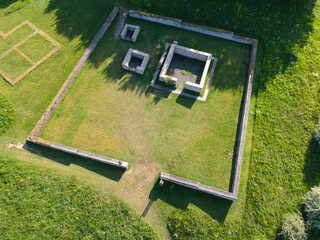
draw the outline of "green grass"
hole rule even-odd
[[[29,57],[35,62],[39,61],[40,60],[54,49],[57,47],[51,43],[39,34],[37,34],[31,38],[27,41],[21,45],[19,46],[19,50],[20,50]]]
[[[27,60],[19,53],[16,51],[14,50],[1,59],[0,60],[0,69],[4,71],[5,73],[9,75],[9,77],[13,80],[15,79],[23,73],[34,64],[31,63]]]
[[[131,168],[124,174],[112,168],[100,163],[40,148],[34,151],[41,155],[31,154],[27,151],[8,147],[10,143],[16,144],[24,143],[29,134],[74,67],[86,48],[113,8],[112,2],[96,0],[91,1],[79,0],[76,6],[72,1],[52,0],[34,0],[21,9],[0,18],[0,29],[6,32],[27,19],[64,46],[59,51],[33,71],[13,87],[5,81],[0,81],[0,89],[15,106],[17,119],[12,127],[0,137],[0,151],[11,158],[45,168],[70,176],[74,176],[78,179],[93,185],[106,193],[112,193],[121,198],[132,207],[141,215],[146,210],[145,219],[157,232],[164,240],[170,238],[166,225],[168,217],[174,209],[184,209],[188,206],[201,215],[209,215],[214,219],[230,221],[240,218],[244,206],[246,181],[250,156],[251,137],[247,138],[247,142],[240,193],[238,201],[232,205],[220,199],[211,197],[205,194],[169,185],[159,189],[157,181],[159,173],[165,168],[156,162],[144,162],[137,158],[138,164],[133,164]],[[126,72],[117,83],[107,82],[117,93],[131,94],[136,103],[139,97],[148,99],[151,109],[156,102],[159,107],[167,102],[176,105],[175,100],[182,112],[188,112],[186,107],[193,105],[192,101],[182,101],[186,106],[181,105],[181,99],[171,98],[166,100],[166,94],[153,96],[147,93],[144,97],[146,86],[151,80],[154,70],[163,48],[156,46],[156,53],[152,46],[153,56],[157,55],[156,62],[150,61],[145,77],[138,85],[130,85],[139,78],[133,74]],[[233,53],[238,44],[234,44],[230,49],[223,49],[219,56],[223,62],[228,62],[225,67],[222,63],[215,75],[222,80],[213,85],[215,89],[221,89],[213,91],[211,99],[218,99],[225,89],[233,89],[225,98],[239,98],[242,93],[242,85],[230,74],[222,74],[229,65],[240,65],[232,59],[223,54],[228,51]],[[104,72],[102,83],[105,79],[105,75],[110,75],[112,79],[117,79],[124,73],[121,69],[120,65],[116,65],[117,70],[105,69],[106,65],[105,61],[111,53],[121,63],[129,46],[134,46],[125,40],[116,44],[123,44],[122,57],[113,50],[113,45],[109,46],[108,41],[100,43],[95,54],[100,53],[90,59],[97,60],[91,64]],[[143,40],[148,38],[150,42],[179,40],[180,43],[188,46],[207,45],[213,38],[196,42],[192,39],[195,35],[191,33],[179,39],[162,39],[155,36],[153,40],[141,31],[135,46],[139,45],[138,51],[150,52],[144,47]],[[253,115],[250,115],[250,125],[248,131],[248,137],[252,134]],[[223,47],[225,41],[215,40],[216,44]],[[241,62],[240,66],[246,69],[248,64]],[[113,33],[107,31],[110,40]],[[112,92],[105,85],[106,92]],[[227,185],[227,177],[224,177],[225,185]],[[235,51],[236,56],[243,54]],[[238,106],[229,106],[234,110]],[[249,53],[248,49],[240,50]],[[78,81],[81,77],[74,84],[75,89]],[[113,31],[116,23],[112,24]],[[236,118],[232,124],[236,125]],[[213,50],[214,45],[209,44]],[[91,68],[89,63],[86,68]],[[174,27],[171,31],[174,35]],[[97,70],[91,70],[97,74]]]
[[[14,108],[12,103],[10,103],[6,97],[0,94],[0,135],[2,135],[6,130],[12,126],[15,119],[15,113]]]
[[[149,53],[151,57],[151,61],[143,76],[130,73],[121,68],[121,63],[129,47],[133,47],[129,41],[113,41],[113,29],[109,31],[101,43],[64,100],[59,106],[42,133],[42,138],[129,162],[134,169],[135,164],[151,163],[160,164],[164,171],[229,191],[233,152],[244,82],[246,80],[250,50],[248,46],[221,40],[148,22],[131,19],[127,19],[128,23],[139,25],[142,29],[134,48]],[[205,103],[174,95],[162,99],[155,103],[155,99],[167,94],[166,92],[153,91],[149,87],[149,83],[164,47],[165,42],[172,42],[175,38],[181,45],[213,53],[220,60],[214,78],[215,84],[211,87],[208,99]],[[225,86],[226,82],[233,83],[233,87]]]
[[[54,173],[36,168],[18,164],[14,160],[1,157],[0,166],[0,186],[1,190],[0,197],[0,225],[1,237],[4,239],[42,239],[49,238],[72,239],[159,239],[154,232],[143,220],[139,219],[134,211],[126,204],[122,201],[110,195],[102,194],[99,190],[78,182],[75,178],[69,178],[57,176]]]
[[[186,68],[182,70],[182,72],[185,76],[189,76],[192,75],[192,69],[185,67]]]
[[[288,212],[301,211],[301,196],[311,187],[319,184],[319,148],[312,139],[312,132],[319,119],[319,54],[317,50],[319,46],[319,3],[313,8],[290,5],[281,1],[267,3],[263,1],[244,0],[238,1],[190,1],[186,4],[179,1],[135,1],[131,7],[174,17],[180,17],[187,21],[235,31],[241,35],[259,38],[259,54],[263,54],[262,64],[256,72],[254,93],[258,92],[257,114],[254,109],[255,101],[251,106],[248,134],[250,135],[255,123],[255,131],[248,192],[246,196],[251,139],[247,138],[244,166],[242,170],[239,200],[232,203],[203,194],[170,185],[160,189],[152,177],[164,168],[153,163],[140,163],[119,178],[116,170],[95,162],[41,149],[43,157],[13,148],[8,149],[6,144],[24,142],[30,132],[80,57],[84,50],[111,10],[111,3],[97,0],[89,1],[79,0],[76,6],[73,1],[49,0],[32,1],[23,8],[0,18],[0,29],[5,32],[27,19],[64,45],[62,49],[28,77],[28,81],[19,83],[13,88],[4,81],[0,81],[0,89],[16,107],[17,121],[0,139],[0,150],[6,155],[67,175],[72,176],[94,185],[103,192],[111,192],[122,198],[141,214],[151,202],[152,205],[145,218],[163,238],[169,238],[166,227],[170,213],[177,209],[190,209],[191,213],[178,217],[183,230],[190,229],[200,233],[189,238],[207,238],[200,232],[209,232],[212,236],[225,234],[225,230],[237,231],[235,238],[250,239],[275,239],[282,220],[282,215]],[[128,82],[118,80],[119,87],[115,89],[124,94],[131,92],[144,98],[144,91],[140,91],[137,85],[130,86],[135,77],[128,77]],[[96,69],[106,70],[106,75],[117,79],[118,72],[100,68],[98,63]],[[109,58],[108,53],[112,46],[103,45],[106,56],[101,55],[101,62]],[[224,83],[233,90],[234,84],[226,75]],[[200,226],[186,225],[188,221],[197,225],[200,221],[197,216],[207,222]],[[160,104],[169,100],[159,97],[154,100]],[[122,62],[124,55],[120,57],[116,53],[113,57]],[[87,66],[84,71],[88,72],[92,66]],[[317,239],[318,234],[314,232],[313,239]],[[149,51],[142,46],[140,50]],[[22,3],[18,1],[13,4]]]
[[[8,50],[16,44],[20,42],[20,41],[24,39],[32,33],[35,31],[28,25],[23,25],[22,27],[18,29],[10,35],[5,38],[4,38],[0,36],[0,55],[2,54]],[[5,31],[0,27],[0,30],[5,32],[4,33],[4,34],[8,33]],[[21,22],[17,24],[17,25],[21,23]]]
[[[213,238],[222,239],[277,239],[283,215],[290,212],[300,212],[302,197],[311,187],[320,184],[319,148],[312,137],[315,126],[318,122],[320,114],[319,103],[319,68],[320,58],[319,51],[314,51],[320,47],[320,11],[319,0],[315,6],[305,7],[273,2],[268,5],[266,10],[265,2],[242,1],[236,4],[232,1],[226,1],[222,4],[217,1],[207,2],[201,5],[196,1],[191,1],[190,9],[198,9],[202,17],[197,16],[198,21],[204,21],[226,29],[236,30],[244,35],[249,32],[253,36],[259,37],[260,52],[263,49],[263,59],[260,70],[256,71],[255,86],[258,91],[257,106],[255,115],[254,136],[250,166],[248,189],[245,208],[240,221],[235,221],[232,226],[224,227],[224,222],[217,226],[215,221],[202,222],[197,216],[197,212],[182,212],[178,214],[174,212],[170,217],[169,224],[172,234],[177,233],[181,238],[200,239]],[[175,17],[195,18],[191,15],[171,7],[169,11],[175,11]],[[320,232],[313,231],[310,235],[310,239],[319,239]],[[159,12],[164,11],[166,2],[162,2],[163,6],[162,11],[158,6]],[[222,237],[226,230],[231,232],[228,236]],[[216,16],[203,8],[217,12]],[[157,8],[150,3],[151,8]],[[190,235],[189,229],[193,230]]]

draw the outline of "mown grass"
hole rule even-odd
[[[10,78],[14,80],[15,79],[23,73],[34,64],[31,63],[26,59],[18,52],[15,50],[14,50],[12,51],[4,57],[0,59],[0,69],[4,71],[5,73],[9,75]]]
[[[19,50],[20,50],[29,57],[35,62],[39,61],[40,60],[54,49],[57,47],[51,43],[46,39],[39,34],[36,34],[36,35],[32,37],[27,41],[21,45],[19,46]]]
[[[301,208],[301,197],[312,187],[320,184],[320,173],[319,148],[312,137],[315,126],[318,122],[320,113],[319,102],[319,66],[320,60],[319,51],[314,50],[320,48],[320,10],[319,1],[313,6],[297,6],[273,1],[267,4],[262,1],[225,1],[221,3],[217,1],[208,2],[201,4],[197,1],[190,1],[189,9],[197,9],[199,15],[203,14],[203,17],[193,15],[173,7],[165,9],[173,11],[172,15],[205,22],[229,29],[259,37],[259,45],[263,47],[263,59],[260,72],[255,72],[259,79],[258,92],[253,141],[246,206],[241,221],[234,222],[232,226],[217,225],[216,222],[203,221],[197,217],[197,213],[183,212],[174,212],[169,221],[169,226],[172,231],[172,235],[177,234],[180,238],[201,239],[211,238],[224,239],[277,239],[283,215],[289,212],[299,212]],[[166,1],[154,5],[144,6],[145,9],[157,9],[164,12]],[[309,239],[319,239],[319,232],[311,232]],[[211,4],[216,6],[210,8]],[[225,235],[226,231],[230,234]]]
[[[1,238],[6,239],[43,239],[47,238],[76,239],[159,239],[153,230],[131,210],[129,206],[122,201],[109,195],[101,194],[99,190],[83,184],[79,183],[76,179],[57,176],[51,172],[42,170],[34,167],[29,167],[21,164],[17,164],[14,160],[1,157],[0,166],[0,186],[1,190],[0,197],[0,224]]]
[[[319,59],[318,55],[319,41],[319,3],[314,7],[303,7],[277,1],[272,2],[244,0],[235,2],[230,0],[224,1],[186,2],[166,0],[142,2],[134,1],[133,7],[175,17],[181,17],[190,22],[197,22],[207,25],[233,30],[240,34],[259,38],[259,53],[263,52],[263,63],[260,71],[256,71],[255,86],[259,91],[258,112],[251,111],[250,117],[256,116],[253,160],[250,169],[252,176],[249,181],[249,187],[245,212],[242,206],[245,200],[246,185],[242,181],[240,198],[232,204],[225,201],[176,187],[161,189],[155,186],[149,195],[147,190],[142,193],[140,186],[132,187],[136,182],[148,177],[141,172],[146,164],[139,165],[140,170],[130,171],[125,177],[109,179],[116,171],[99,164],[52,152],[45,155],[59,163],[15,149],[7,149],[6,144],[10,142],[23,142],[83,52],[83,46],[87,46],[109,12],[102,1],[78,1],[77,6],[72,1],[53,0],[49,1],[33,1],[24,8],[0,20],[0,25],[6,23],[6,28],[10,29],[27,18],[64,45],[63,49],[50,61],[37,70],[25,81],[12,88],[3,81],[0,81],[0,88],[16,106],[18,123],[0,138],[1,151],[8,155],[48,168],[84,179],[107,192],[111,191],[120,196],[142,213],[150,198],[153,204],[146,218],[164,237],[168,237],[165,232],[164,225],[170,212],[177,208],[181,209],[190,208],[196,224],[200,222],[196,217],[199,213],[202,220],[205,214],[211,216],[207,218],[208,224],[201,225],[202,231],[210,231],[214,234],[224,233],[226,229],[231,231],[236,230],[235,239],[275,239],[284,213],[300,210],[301,197],[310,187],[319,184],[319,149],[312,139],[312,131],[319,118],[319,80]],[[190,215],[178,220],[185,223],[189,221]],[[234,225],[218,230],[232,220]],[[247,176],[247,168],[243,168],[242,179]],[[152,187],[154,182],[144,182],[144,186]],[[211,219],[215,219],[226,223],[217,225]],[[245,158],[250,160],[250,148]],[[190,235],[191,239],[205,235]],[[314,240],[320,234],[314,233]]]
[[[7,98],[1,94],[0,95],[0,135],[1,135],[9,128],[13,125],[15,118],[15,113],[14,109],[13,104],[9,102]]]
[[[18,43],[29,35],[35,31],[28,25],[24,25],[11,34],[4,38],[0,36],[0,55],[2,54]],[[2,26],[3,24],[4,23],[0,24],[0,31],[1,31],[5,34],[10,30],[8,29],[4,30]],[[21,23],[21,22],[16,25],[16,26]]]
[[[91,184],[105,192],[111,192],[123,199],[128,203],[152,225],[162,238],[170,238],[166,225],[167,219],[172,210],[179,208],[184,209],[189,206],[201,215],[208,215],[220,221],[240,218],[245,198],[245,188],[250,154],[251,138],[247,137],[247,141],[239,200],[231,206],[229,202],[194,191],[190,191],[182,188],[167,186],[159,189],[157,181],[158,175],[164,168],[155,162],[140,162],[133,164],[130,170],[123,174],[115,169],[96,162],[41,148],[39,149],[34,146],[32,151],[40,156],[22,150],[8,147],[9,143],[24,143],[26,138],[70,73],[84,51],[112,9],[114,3],[107,1],[93,0],[89,2],[85,0],[79,0],[76,5],[72,1],[54,0],[37,0],[23,6],[25,7],[0,18],[0,29],[6,32],[27,19],[49,35],[63,45],[63,48],[13,87],[5,81],[0,81],[0,89],[16,107],[17,119],[15,123],[0,139],[0,148],[3,153],[11,158],[14,158],[75,177]],[[218,89],[211,99],[218,100],[224,89],[233,89],[232,95],[236,98],[242,94],[242,85],[229,74],[222,74],[224,67],[222,64],[221,69],[215,73],[221,80],[213,87]],[[141,82],[141,85],[132,84],[135,80],[135,76],[127,72],[124,76],[133,76],[131,80],[123,81],[116,89],[116,83],[112,84],[119,93],[130,91],[138,103],[138,96],[144,97],[145,86],[150,82],[151,76],[149,71],[149,79]],[[97,46],[105,50],[99,50],[101,61],[95,57],[96,62],[91,64],[103,67],[105,63],[98,65],[106,59],[103,53],[107,55],[112,51],[113,46],[107,44]],[[163,100],[176,105],[174,99],[165,99],[167,95],[159,95],[152,97],[148,95],[151,107],[156,103],[163,104]],[[201,43],[204,47],[209,41],[195,43],[192,39],[192,32],[188,40],[168,39],[168,41],[179,40],[181,44],[189,45]],[[239,64],[224,56],[224,51],[215,53],[211,52],[217,55],[222,54],[220,58],[233,64]],[[251,113],[248,136],[252,134],[253,115]],[[181,105],[181,99],[176,98],[182,112],[186,112],[189,110]],[[114,78],[112,68],[106,69],[106,73]],[[115,57],[121,63],[124,57],[115,53]],[[155,54],[160,54],[163,49],[159,46]],[[148,52],[140,41],[141,50]],[[151,38],[142,34],[138,38]],[[222,48],[224,44],[222,40],[218,45]],[[187,102],[186,106],[190,106],[195,103]],[[245,63],[241,63],[245,69],[248,67]],[[151,68],[157,64],[150,62]],[[123,42],[127,49],[129,43]],[[236,118],[232,124],[236,125]],[[132,119],[126,116],[125,120]],[[150,40],[155,42],[160,39]],[[239,108],[235,104],[234,108]],[[233,47],[230,52],[234,51]]]
[[[132,165],[140,163],[152,162],[161,164],[164,171],[228,191],[229,189],[235,139],[244,83],[246,79],[250,52],[249,46],[176,29],[144,21],[128,18],[127,23],[139,25],[142,29],[138,39],[134,45],[127,41],[115,41],[113,37],[115,28],[111,29],[104,38],[75,84],[71,88],[69,93],[58,107],[40,136],[45,139],[126,161]],[[171,42],[176,39],[181,45],[213,53],[219,60],[213,82],[208,99],[205,103],[176,95],[164,96],[168,93],[150,89],[149,85],[155,70],[156,65],[164,48],[165,42]],[[128,72],[122,69],[121,64],[126,53],[130,47],[149,53],[151,60],[143,76]],[[225,86],[230,82],[234,87]]]

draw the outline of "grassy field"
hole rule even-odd
[[[6,239],[44,239],[48,238],[71,239],[159,239],[154,231],[131,210],[129,206],[125,204],[120,200],[109,195],[103,194],[97,189],[95,189],[85,184],[80,183],[72,177],[62,177],[49,171],[16,163],[14,160],[4,158],[0,155],[0,186],[1,190],[0,197],[0,213],[1,211],[0,224],[1,238]]]
[[[0,138],[0,150],[6,155],[70,176],[74,176],[99,188],[103,192],[112,192],[123,199],[137,210],[142,216],[146,212],[145,218],[163,238],[170,238],[165,227],[172,210],[189,208],[191,213],[172,214],[170,225],[172,233],[182,225],[184,232],[190,235],[190,229],[199,235],[189,237],[197,239],[215,236],[222,236],[226,238],[259,239],[275,239],[281,225],[282,215],[288,212],[301,211],[301,196],[311,187],[320,183],[319,149],[312,138],[312,132],[319,119],[319,54],[317,50],[319,46],[319,3],[314,7],[305,7],[290,5],[286,3],[244,0],[239,2],[229,1],[211,1],[201,2],[194,0],[187,4],[176,1],[169,9],[165,4],[172,4],[172,1],[135,2],[135,6],[147,11],[155,11],[160,14],[183,18],[191,22],[197,22],[236,31],[242,34],[259,38],[259,53],[263,53],[262,66],[256,70],[255,88],[259,90],[256,115],[253,107],[250,116],[250,135],[255,117],[255,131],[248,192],[246,197],[247,185],[242,181],[240,188],[240,198],[233,204],[213,197],[176,187],[159,188],[152,178],[148,179],[162,169],[158,166],[154,166],[145,171],[150,165],[142,164],[122,175],[115,170],[98,163],[42,149],[33,150],[43,157],[18,149],[6,147],[10,143],[23,143],[37,121],[70,72],[99,27],[110,11],[103,9],[101,1],[92,1],[89,5],[84,0],[75,5],[69,1],[54,0],[50,1],[32,1],[17,12],[12,12],[12,8],[0,11],[1,17],[0,23],[9,29],[27,18],[64,45],[60,51],[29,76],[13,88],[4,81],[0,81],[0,89],[16,107],[17,119],[15,125]],[[242,180],[247,177],[250,155],[249,140],[242,175]],[[126,90],[138,95],[137,89],[130,90],[130,83]],[[159,105],[171,99],[160,99]],[[313,233],[313,239],[318,239],[319,233]],[[87,65],[85,71],[89,71],[93,66]],[[198,219],[206,219],[204,223]],[[113,74],[110,69],[107,74]],[[221,224],[211,220],[218,220]]]
[[[0,135],[1,135],[9,128],[13,125],[15,118],[15,114],[14,107],[12,103],[8,101],[8,99],[4,96],[0,94]]]
[[[116,24],[110,30],[100,44],[66,97],[61,103],[44,129],[40,136],[45,139],[129,162],[132,166],[141,164],[160,165],[162,170],[182,177],[198,181],[204,184],[228,191],[231,174],[232,163],[235,139],[244,83],[246,79],[250,52],[249,46],[213,38],[144,21],[128,18],[127,23],[139,25],[141,30],[138,40],[133,44],[127,41],[114,41],[113,37]],[[171,42],[176,40],[182,45],[212,53],[218,60],[217,68],[207,102],[204,103],[176,95],[169,95],[165,92],[150,89],[149,85],[155,70],[156,65],[164,48],[165,42]],[[151,60],[143,76],[128,72],[122,69],[121,64],[127,51],[131,47],[150,54]]]
[[[6,32],[27,19],[64,46],[59,51],[13,87],[5,81],[0,81],[0,90],[15,106],[17,118],[13,127],[0,137],[0,150],[5,156],[68,175],[93,185],[103,192],[112,193],[121,198],[143,216],[146,220],[162,238],[169,238],[169,234],[166,226],[168,217],[173,210],[178,209],[192,208],[201,215],[207,215],[219,221],[233,221],[240,218],[244,205],[251,141],[249,136],[246,148],[239,200],[233,204],[224,200],[186,189],[168,186],[160,189],[156,180],[159,173],[164,167],[163,163],[158,160],[147,162],[137,158],[137,164],[133,164],[131,169],[125,173],[99,163],[33,146],[32,153],[20,149],[20,143],[24,143],[26,138],[61,86],[111,10],[113,6],[111,2],[91,1],[81,1],[75,6],[72,1],[40,0],[42,1],[15,2],[0,11],[0,30]],[[176,96],[172,96],[167,99],[165,95],[154,95],[147,89],[147,85],[151,79],[158,56],[163,51],[163,47],[157,46],[151,52],[153,56],[157,56],[149,65],[145,77],[137,84],[137,76],[127,72],[122,72],[118,63],[115,71],[107,67],[106,59],[112,59],[111,52],[120,63],[131,43],[120,41],[126,49],[119,50],[120,55],[114,52],[113,45],[108,46],[108,36],[98,47],[83,72],[102,77],[94,84],[87,81],[92,90],[96,90],[100,84],[107,93],[111,93],[112,86],[117,94],[129,97],[137,104],[136,108],[144,111],[144,106],[149,112],[149,118],[154,120],[154,116],[150,116],[152,110],[168,108],[174,122],[179,121],[173,117],[187,116],[195,122],[201,115],[191,118],[190,111],[205,109],[206,104],[183,101]],[[222,63],[217,69],[215,77],[222,80],[213,84],[207,104],[214,106],[213,101],[218,100],[223,104],[223,99],[219,100],[218,95],[224,96],[224,102],[233,98],[233,103],[227,106],[233,119],[223,124],[233,126],[226,134],[230,136],[234,135],[238,117],[236,113],[239,109],[244,77],[239,81],[231,76],[223,74],[225,69]],[[241,72],[241,67],[246,72],[249,50],[245,48],[238,48],[239,44],[229,44],[225,51],[243,57],[243,62],[235,63],[225,55],[222,50],[206,42],[204,45],[209,45],[210,51],[224,62],[228,62]],[[190,38],[167,39],[164,37],[152,39],[155,43],[176,40],[183,44],[206,50],[200,45],[205,39],[195,41]],[[85,75],[81,74],[70,91],[86,82]],[[164,120],[170,116],[164,113],[163,120],[154,127],[159,128],[162,124],[166,131],[173,128],[169,125],[165,126]],[[150,51],[144,48],[141,40],[147,37],[142,31],[137,43],[142,51]],[[251,114],[248,132],[248,136],[252,135],[253,121],[253,114]],[[229,177],[225,177],[222,181],[217,183],[228,188]],[[208,118],[223,121],[215,116],[213,110],[209,110]],[[233,149],[234,139],[229,141],[227,156]],[[209,39],[221,47],[225,41]],[[180,125],[173,130],[184,133]],[[170,109],[173,105],[178,109],[176,113]],[[147,131],[144,126],[147,136],[151,135],[153,131]],[[113,79],[122,79],[122,82],[109,81]],[[169,30],[173,36],[177,36],[173,30]],[[202,122],[202,128],[210,128]],[[204,138],[212,139],[212,133]],[[100,92],[100,97],[105,98],[104,93]],[[146,152],[151,155],[152,149]],[[126,109],[125,102],[122,107]],[[135,112],[133,116],[139,114]],[[126,117],[117,115],[122,118]],[[176,154],[172,155],[177,158]]]
[[[54,49],[57,47],[51,43],[39,34],[36,34],[36,35],[32,37],[27,41],[23,44],[19,46],[19,49],[29,57],[30,57],[32,61],[37,62],[40,60]]]

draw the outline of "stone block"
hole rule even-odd
[[[144,72],[148,63],[149,59],[149,54],[136,50],[130,48],[127,53],[122,63],[122,68],[127,70],[135,72],[142,75]]]
[[[121,39],[127,40],[130,41],[135,42],[137,38],[140,31],[140,27],[135,25],[127,24],[126,23],[121,33]]]

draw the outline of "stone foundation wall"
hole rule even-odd
[[[139,74],[143,75],[149,61],[149,54],[136,50],[130,48],[127,53],[122,63],[122,68],[127,70],[135,72]],[[140,67],[139,65],[137,68],[131,68],[129,65],[130,59],[131,61],[132,56],[143,59],[143,60]]]

